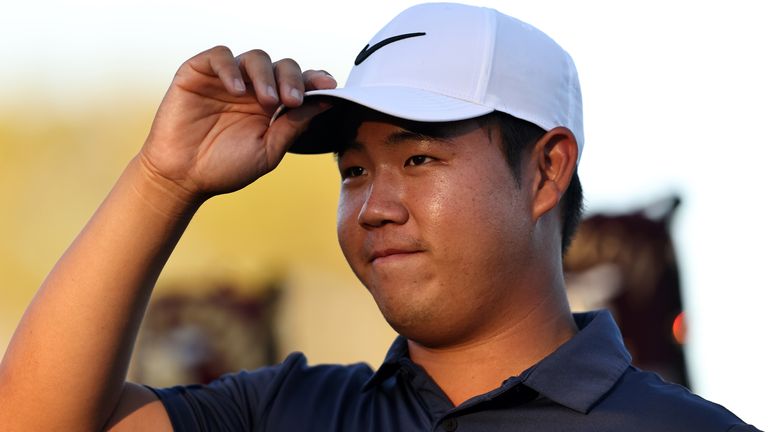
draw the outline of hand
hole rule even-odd
[[[169,187],[178,188],[172,192],[191,202],[204,200],[211,196],[234,191],[244,187],[276,167],[293,141],[307,126],[313,117],[329,107],[328,103],[315,102],[302,104],[305,90],[335,88],[336,82],[330,75],[322,71],[310,70],[303,72],[295,61],[286,59],[273,63],[266,52],[258,50],[248,51],[235,58],[227,47],[216,47],[192,57],[180,67],[156,114],[149,136],[140,154],[141,165],[150,176]],[[281,102],[292,109],[270,125],[270,119]]]

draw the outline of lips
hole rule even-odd
[[[379,263],[383,262],[392,261],[401,258],[405,258],[416,254],[422,252],[421,250],[390,248],[385,249],[375,250],[371,255],[370,262],[375,263]]]
[[[386,233],[378,231],[368,235],[363,244],[362,256],[366,258],[369,264],[377,264],[385,262],[394,262],[409,258],[415,255],[418,255],[428,250],[428,246],[422,241],[415,237],[407,235],[385,235]]]

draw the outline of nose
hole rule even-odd
[[[405,224],[409,218],[409,212],[403,200],[402,187],[397,186],[397,183],[385,177],[379,177],[369,185],[364,201],[357,218],[358,223],[364,228],[369,229],[383,226],[390,223],[397,224]]]

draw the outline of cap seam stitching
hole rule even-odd
[[[485,47],[487,47],[484,58],[484,64],[480,73],[482,78],[478,80],[475,96],[476,103],[487,106],[487,93],[491,77],[493,59],[495,58],[496,43],[498,38],[497,32],[498,18],[494,10],[488,9],[484,9],[485,13],[485,18],[488,23],[489,30],[485,36],[487,42]]]

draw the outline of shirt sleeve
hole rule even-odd
[[[251,371],[244,371],[225,375],[207,385],[178,386],[158,389],[149,387],[160,399],[169,415],[174,431],[250,431],[256,429],[265,411],[269,409],[270,394],[274,394],[276,386],[294,369],[306,366],[306,359],[302,353],[295,353],[290,355],[280,364]]]

